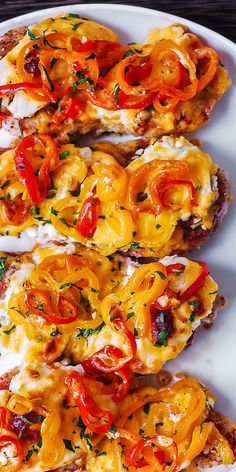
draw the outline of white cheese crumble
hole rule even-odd
[[[23,91],[18,91],[15,95],[10,105],[7,106],[8,110],[12,113],[14,117],[21,119],[32,116],[40,109],[44,107],[47,103],[48,102],[38,101],[33,98],[34,97],[29,97],[29,95]]]

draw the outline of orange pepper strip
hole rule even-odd
[[[162,206],[162,202],[157,188],[163,180],[167,181],[173,179],[186,177],[188,173],[189,169],[186,163],[174,160],[163,161],[156,159],[139,167],[130,177],[127,195],[127,204],[130,209],[137,212],[147,212],[156,214],[160,212]],[[146,193],[150,192],[151,202],[149,198],[149,203],[138,202],[137,199],[138,191],[140,184],[143,184],[148,175],[149,171],[157,171],[157,176],[152,179],[150,183],[149,188],[145,189]]]
[[[208,58],[210,62],[208,66],[207,70],[203,75],[202,74],[198,80],[197,93],[201,92],[204,88],[208,85],[215,75],[219,65],[219,57],[215,50],[209,47],[203,47],[199,49],[197,49],[194,53],[194,55],[197,60],[197,61],[202,60],[206,58]]]

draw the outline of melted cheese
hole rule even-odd
[[[138,364],[134,363],[131,368],[136,372],[144,374],[158,372],[168,360],[176,358],[182,350],[186,347],[188,339],[199,325],[202,319],[206,318],[212,310],[213,303],[215,299],[217,290],[217,285],[209,275],[199,292],[204,308],[204,313],[191,323],[189,320],[192,310],[191,306],[187,303],[183,303],[173,311],[174,321],[174,332],[168,340],[168,346],[155,346],[149,332],[142,336],[136,337],[137,351],[136,359]],[[88,358],[96,352],[108,345],[112,345],[119,348],[128,355],[128,346],[124,344],[123,338],[108,326],[103,326],[100,337],[92,334],[84,338],[76,333],[71,339],[66,349],[66,353],[68,357],[72,356],[75,363]],[[186,273],[185,277],[178,277],[177,286],[172,288],[177,291],[191,285],[194,281],[199,273],[199,265],[192,261],[189,261],[185,258],[179,258],[175,256],[166,258],[160,261],[165,265],[180,263],[186,265]],[[129,324],[129,329],[133,332],[134,321],[131,328]],[[125,314],[133,310],[130,307]],[[128,324],[136,318],[132,317]],[[179,279],[182,279],[180,283]]]
[[[77,426],[80,414],[79,410],[76,406],[70,407],[65,407],[68,403],[67,389],[64,380],[67,375],[76,370],[83,378],[83,370],[79,367],[70,367],[64,366],[58,363],[53,368],[34,360],[32,363],[23,365],[19,371],[11,380],[9,392],[1,396],[0,401],[0,406],[6,406],[10,409],[15,397],[17,401],[15,413],[20,414],[24,414],[24,408],[34,409],[32,410],[45,415],[50,415],[52,423],[59,420],[59,424],[60,428],[56,428],[56,422],[54,428],[53,444],[51,442],[50,433],[44,432],[42,427],[43,446],[38,449],[38,453],[33,453],[29,460],[22,464],[21,471],[43,472],[53,468],[60,467],[71,464],[74,460],[79,458],[89,451],[88,444],[81,434],[80,426]],[[109,410],[116,415],[117,410],[117,406],[111,399],[109,395],[101,395],[102,384],[88,380],[86,380],[86,384],[97,404],[104,410]],[[55,463],[54,467],[51,462],[53,455],[52,448],[63,451],[63,455]],[[67,441],[72,445],[73,451],[66,449],[63,440]],[[8,463],[8,458],[4,455],[5,458],[4,465]],[[9,457],[12,457],[11,451],[9,446]],[[0,456],[0,462],[4,463],[2,456]],[[74,404],[71,398],[69,405]],[[90,440],[92,442],[92,434]]]
[[[213,215],[211,208],[218,197],[217,180],[216,175],[218,168],[212,161],[210,157],[184,138],[164,137],[160,140],[152,140],[147,148],[139,150],[130,164],[124,170],[120,165],[118,178],[94,173],[93,168],[95,164],[104,166],[104,173],[109,164],[113,170],[118,165],[111,153],[94,150],[88,147],[79,149],[71,145],[66,145],[60,148],[60,152],[70,152],[66,159],[59,162],[51,174],[55,187],[54,193],[50,199],[45,199],[38,207],[38,214],[29,216],[21,226],[17,226],[2,224],[2,230],[12,235],[22,234],[33,239],[36,245],[46,245],[53,240],[59,243],[77,241],[81,244],[91,248],[95,248],[104,255],[109,255],[118,250],[138,249],[143,256],[160,257],[176,252],[188,250],[188,241],[183,236],[183,229],[180,222],[191,220],[191,225],[207,230],[211,228]],[[190,190],[188,185],[175,185],[166,192],[165,197],[170,202],[168,207],[163,204],[158,212],[145,210],[145,205],[153,205],[150,195],[152,182],[161,175],[158,165],[171,160],[184,167],[186,175],[184,179],[190,181],[195,190],[194,205],[190,201]],[[100,213],[94,235],[90,238],[84,238],[76,228],[77,219],[84,201],[93,195],[97,196],[101,202]],[[133,185],[132,190],[134,203],[140,193],[145,195],[147,199],[139,211],[135,211],[128,199],[130,194],[131,182],[133,176],[146,164],[146,174],[142,180]],[[13,155],[12,150],[1,155],[1,160],[3,164],[2,178],[14,180],[10,187],[18,178],[18,173],[12,171]],[[106,196],[109,188],[115,188],[120,185],[119,197]],[[73,194],[80,185],[80,194],[77,198]],[[28,194],[21,182],[25,197],[30,201]],[[102,176],[104,186],[102,191],[99,182]],[[155,165],[150,171],[150,165],[155,160]],[[105,180],[113,178],[111,185]],[[0,244],[4,242],[4,238],[0,238]],[[174,179],[174,174],[168,181]]]

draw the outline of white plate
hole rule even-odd
[[[212,274],[219,283],[220,290],[228,299],[228,307],[220,313],[212,329],[207,331],[202,329],[198,334],[194,344],[174,362],[167,366],[179,371],[185,371],[199,377],[210,385],[218,397],[217,409],[232,417],[236,422],[236,398],[235,394],[236,386],[235,370],[236,352],[236,207],[233,203],[223,225],[219,232],[199,251],[194,253],[194,257],[208,262]],[[181,23],[187,26],[220,53],[222,63],[229,69],[231,78],[235,78],[236,64],[236,46],[233,42],[206,28],[181,18],[161,12],[137,7],[119,5],[97,4],[88,4],[52,8],[28,14],[5,22],[0,25],[0,35],[12,28],[35,23],[45,18],[65,12],[76,12],[108,26],[116,31],[123,42],[144,42],[150,29],[157,27],[164,27],[174,23]],[[210,123],[201,130],[197,131],[194,136],[201,139],[203,148],[217,163],[228,171],[234,193],[236,194],[236,132],[235,128],[236,108],[236,88],[234,83],[222,100],[216,105],[212,114]]]

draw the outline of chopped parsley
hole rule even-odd
[[[0,281],[2,281],[4,272],[5,270],[5,263],[6,257],[0,257]]]
[[[79,23],[75,23],[72,28],[73,31],[77,31],[78,27],[82,24],[84,23],[82,22],[77,22]]]
[[[191,300],[193,301],[188,301],[188,305],[196,307],[200,307],[201,306],[201,302],[200,302],[196,300]]]
[[[160,224],[156,224],[155,227],[158,231],[161,227],[161,225]]]
[[[134,249],[140,249],[140,246],[138,242],[132,242],[129,249],[131,250]]]
[[[43,43],[43,44],[48,46],[53,49],[57,49],[55,50],[61,49],[65,50],[67,48],[63,48],[56,46],[55,46],[49,43],[49,42],[45,35],[45,31],[44,30]]]
[[[50,62],[50,69],[52,69],[52,68],[56,63],[58,60],[57,58],[52,58]]]
[[[162,280],[166,280],[166,277],[164,273],[160,271],[155,271],[155,273],[157,273],[160,277]]]
[[[14,330],[16,326],[14,324],[10,329],[6,330],[3,330],[2,332],[7,335],[11,335],[9,334]]]
[[[95,58],[96,56],[96,54],[92,52],[89,56],[85,58],[85,61],[87,61]]]
[[[134,316],[136,314],[134,312],[130,312],[128,313],[127,314],[127,320],[128,320]]]
[[[88,449],[92,450],[92,443],[91,445],[92,434],[90,433],[85,433],[86,427],[83,422],[80,416],[79,419],[77,423],[77,427],[81,429],[80,436],[80,438],[85,440],[87,444]]]
[[[120,88],[118,84],[116,84],[114,90],[114,102],[117,106],[119,103],[119,96]]]
[[[85,75],[84,75],[87,70],[88,69],[83,69],[81,70],[76,72],[76,76],[78,80],[73,83],[73,89],[75,93],[77,90],[77,86],[81,84],[86,83],[90,86],[90,90],[92,90],[94,86],[94,84],[93,80],[88,77]]]
[[[138,329],[134,328],[134,336],[137,337],[139,335],[137,330]]]
[[[1,186],[0,189],[2,190],[6,187],[7,187],[10,182],[10,180],[6,180]]]
[[[196,191],[201,191],[203,187],[201,186],[203,185],[199,185],[196,187]]]
[[[33,204],[30,209],[30,215],[38,215],[40,210],[39,209],[36,205]]]
[[[75,451],[72,445],[71,440],[65,439],[63,439],[64,444],[67,450],[72,451],[70,452],[75,452]]]
[[[148,197],[148,193],[140,192],[137,193],[136,202],[141,202],[145,201]]]
[[[46,67],[42,65],[42,67],[48,81],[50,87],[50,91],[54,91],[54,85],[50,77],[46,68],[44,68]]]
[[[52,214],[56,216],[58,215],[58,211],[56,210],[52,207],[51,208],[51,214]]]
[[[30,29],[29,27],[27,30],[28,37],[29,36],[32,41],[36,41],[40,39],[40,36],[35,36]]]
[[[134,50],[129,49],[127,52],[126,50],[126,52],[122,58],[122,60],[128,57],[135,55],[135,54]]]
[[[65,160],[67,156],[68,157],[70,155],[70,151],[68,150],[65,151],[59,154],[58,158],[60,159],[58,160]]]
[[[52,331],[50,335],[52,337],[56,337],[58,335],[63,334],[59,331],[58,326],[55,331],[54,329],[53,333]]]
[[[195,318],[195,313],[193,310],[190,315],[189,320],[190,323],[194,322]]]
[[[146,403],[143,408],[144,413],[148,414],[150,409],[150,403]]]
[[[103,456],[107,455],[108,454],[104,451],[101,451],[97,449],[97,450],[94,451],[96,455],[96,457]]]
[[[113,422],[110,429],[108,432],[111,436],[113,436],[114,439],[117,433],[117,428]]]
[[[69,13],[68,16],[70,18],[81,18],[79,14],[71,13]]]
[[[78,197],[80,194],[80,187],[78,190],[70,191],[69,192],[71,196]]]
[[[99,290],[96,289],[92,287],[90,288],[91,292],[95,293],[99,293]]]
[[[156,111],[156,110],[153,104],[149,105],[147,108],[146,106],[146,110],[151,111]]]
[[[105,325],[105,324],[103,321],[99,326],[95,328],[85,329],[79,329],[76,336],[75,337],[76,339],[80,339],[81,337],[86,338],[87,338],[92,335],[97,334],[99,334]]]
[[[75,284],[71,282],[67,282],[69,283],[65,283],[63,284],[59,287],[60,289],[61,290],[65,288],[72,287],[76,287],[74,288],[80,289],[80,287]]]
[[[157,347],[164,346],[165,348],[168,344],[167,339],[170,333],[170,329],[168,328],[158,334],[158,336],[159,340],[155,342],[154,346]]]
[[[29,449],[26,455],[22,461],[22,462],[26,462],[30,459],[34,452],[34,449],[30,449],[30,451]]]

